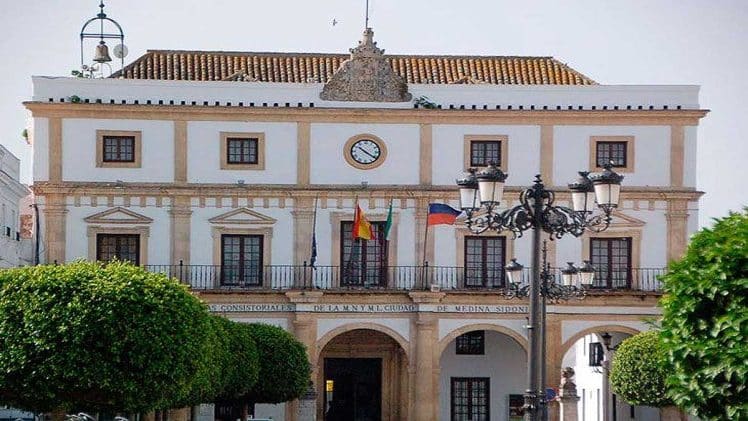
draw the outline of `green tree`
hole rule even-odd
[[[646,331],[625,339],[618,347],[613,357],[610,375],[610,381],[612,389],[615,393],[627,402],[634,405],[641,405],[661,408],[672,404],[667,395],[665,380],[667,373],[667,357],[661,342],[658,331]]]
[[[731,213],[728,217],[717,220],[711,229],[703,229],[692,238],[685,256],[679,261],[672,263],[664,281],[665,295],[661,301],[663,309],[663,341],[672,367],[667,378],[669,393],[676,404],[703,419],[714,420],[748,420],[748,208],[741,213]]]
[[[222,389],[218,395],[219,400],[231,400],[248,393],[256,383],[259,375],[259,355],[250,325],[230,321],[222,317],[214,316],[222,324],[228,340],[228,346],[230,350],[227,369],[224,374],[223,379]]]
[[[123,263],[112,263],[103,266],[96,263],[77,262],[65,265],[31,267],[0,271],[0,400],[14,406],[35,411],[81,410],[137,412],[166,407],[190,394],[200,367],[199,355],[206,349],[211,325],[206,307],[182,285],[163,276]]]
[[[300,397],[308,390],[311,370],[304,345],[297,340],[289,333],[278,327],[262,324],[248,324],[249,331],[256,344],[259,358],[259,380],[243,398],[243,400],[252,404],[259,403],[268,403],[273,404],[289,401]]]

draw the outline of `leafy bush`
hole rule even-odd
[[[665,295],[661,302],[663,309],[663,338],[668,357],[673,367],[667,379],[669,393],[676,404],[703,419],[718,420],[748,419],[748,324],[748,209],[716,221],[712,229],[704,229],[694,235],[683,259],[673,263],[664,279]]]
[[[667,373],[667,358],[657,331],[646,331],[625,339],[619,346],[613,357],[610,375],[611,390],[630,404],[657,407],[672,405],[667,396],[665,381]]]
[[[311,370],[304,345],[299,342],[289,333],[278,327],[262,324],[248,324],[249,331],[256,344],[259,357],[259,370],[258,381],[244,397],[244,400],[253,403],[269,403],[273,404],[292,400],[300,397],[306,392],[309,385]]]
[[[259,373],[259,355],[252,333],[250,325],[230,321],[222,317],[213,316],[222,326],[226,336],[229,352],[223,377],[221,392],[214,397],[218,396],[220,400],[230,400],[246,394],[256,383]]]
[[[205,306],[182,285],[163,276],[123,263],[112,263],[104,266],[94,263],[79,262],[66,265],[30,267],[0,271],[0,400],[7,404],[34,411],[71,410],[140,412],[165,407],[189,395],[200,367],[199,355],[204,351],[210,330],[209,315]]]

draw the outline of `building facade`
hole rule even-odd
[[[698,192],[695,187],[697,125],[706,112],[699,108],[697,86],[603,86],[550,57],[387,56],[375,45],[369,29],[351,55],[177,51],[150,51],[110,79],[35,77],[33,99],[25,104],[33,115],[34,189],[41,212],[42,241],[46,262],[125,259],[187,282],[214,312],[239,321],[271,323],[289,330],[308,347],[317,399],[317,419],[331,419],[330,411],[353,411],[355,420],[511,419],[526,384],[526,301],[506,298],[503,268],[510,258],[530,263],[530,240],[492,232],[475,236],[461,224],[427,227],[428,203],[445,203],[459,209],[455,179],[467,168],[495,162],[509,175],[503,206],[517,205],[520,191],[539,174],[561,204],[570,204],[566,184],[581,170],[595,171],[610,160],[625,177],[621,202],[608,231],[547,242],[552,267],[590,259],[597,270],[596,282],[585,299],[553,304],[548,308],[546,365],[550,386],[558,386],[565,354],[568,362],[582,338],[601,332],[628,334],[647,329],[644,319],[659,314],[657,275],[685,250],[688,235],[698,228]],[[351,230],[356,203],[373,224],[378,240],[352,241]],[[295,421],[298,402],[274,406],[258,405],[256,415]],[[381,235],[392,203],[394,223],[388,241]],[[310,268],[313,235],[316,240],[316,267]]]
[[[25,215],[30,214],[27,198],[30,194],[30,190],[20,182],[20,160],[0,144],[0,268],[15,267],[32,263],[32,253],[30,233],[27,226],[24,230],[22,220],[26,221]]]

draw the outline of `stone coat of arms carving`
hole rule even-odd
[[[339,101],[381,102],[404,102],[412,100],[412,96],[408,91],[407,83],[398,75],[394,72],[384,56],[384,50],[377,47],[373,39],[373,31],[368,27],[363,34],[363,38],[357,47],[350,49],[351,57],[342,63],[325,85],[320,95],[322,100]]]

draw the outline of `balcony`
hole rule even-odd
[[[462,267],[432,266],[394,266],[362,267],[318,266],[270,265],[239,268],[213,265],[148,265],[144,266],[148,271],[162,273],[175,278],[199,291],[247,291],[306,289],[335,290],[395,291],[438,289],[444,291],[473,291],[502,290],[506,287],[503,270],[488,276],[488,283],[486,277],[473,276]],[[613,291],[640,291],[659,292],[661,287],[657,276],[665,274],[665,268],[632,268],[628,271],[617,271],[615,279],[597,279],[590,290],[602,292]],[[531,275],[530,268],[524,268],[522,274],[522,284],[528,284]],[[554,268],[556,275],[560,280],[560,269]]]

